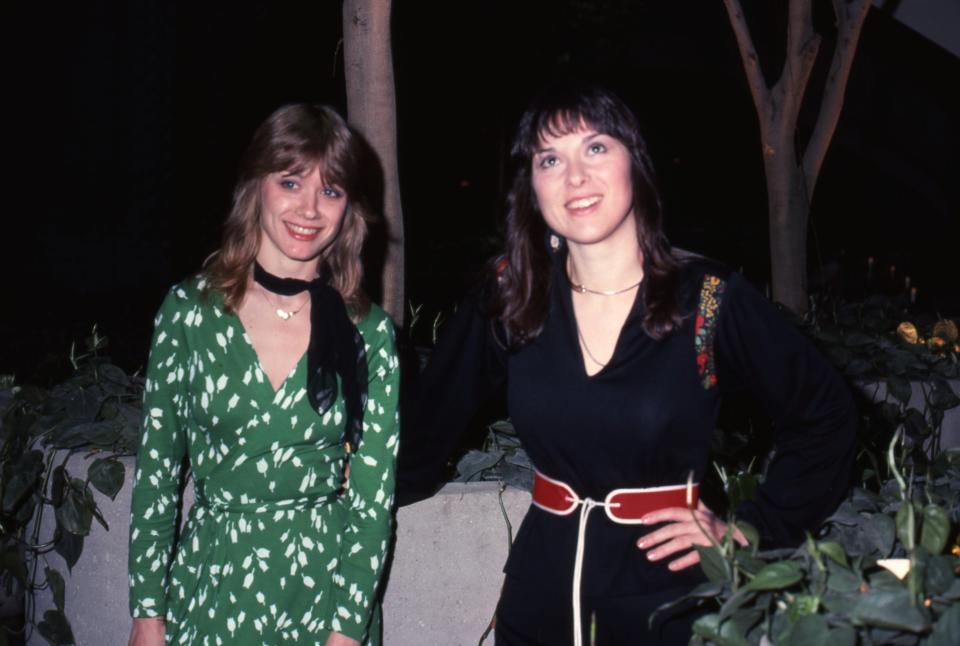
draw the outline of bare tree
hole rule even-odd
[[[790,0],[785,61],[780,77],[772,87],[768,86],[761,69],[740,0],[723,0],[735,35],[760,124],[762,151],[767,184],[773,297],[799,314],[807,310],[806,249],[810,205],[823,161],[839,120],[848,79],[864,21],[871,4],[870,0],[832,0],[836,21],[837,35],[829,71],[818,109],[812,133],[804,148],[797,141],[797,121],[813,68],[819,54],[822,37],[814,31],[811,0]]]
[[[397,158],[396,106],[390,26],[391,0],[343,0],[343,21],[344,53],[348,119],[367,139],[377,154],[382,165],[384,185],[384,214],[388,232],[383,277],[383,307],[398,325],[403,325],[404,309],[404,262],[403,227]]]

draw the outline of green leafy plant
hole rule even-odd
[[[106,530],[110,529],[99,510],[94,491],[113,500],[124,484],[125,466],[117,457],[134,454],[139,436],[143,380],[129,375],[100,355],[108,340],[94,329],[81,353],[73,346],[68,357],[75,371],[70,378],[48,390],[30,386],[17,386],[8,378],[0,392],[0,521],[2,525],[2,559],[0,563],[0,580],[10,594],[18,587],[25,592],[26,630],[36,629],[50,644],[74,644],[72,631],[65,615],[65,582],[63,574],[48,562],[50,551],[59,554],[71,570],[83,552],[84,537],[95,531],[94,521]],[[34,593],[49,589],[55,605],[37,620]],[[80,454],[84,459],[85,472],[75,472],[67,465],[70,457]],[[51,535],[43,535],[44,515],[53,513],[54,529]]]
[[[925,475],[902,476],[898,467],[896,445],[901,441],[899,433],[891,444],[889,455],[890,469],[897,474],[878,494],[858,488],[829,520],[823,533],[795,549],[759,551],[754,533],[748,547],[739,547],[730,535],[713,547],[699,548],[703,570],[708,579],[682,599],[661,608],[659,612],[669,612],[674,605],[692,602],[712,605],[714,610],[700,617],[693,626],[692,644],[914,644],[943,645],[960,643],[960,565],[954,520],[960,513],[960,451],[946,451]]]
[[[454,482],[496,481],[528,491],[532,491],[533,483],[534,467],[523,448],[512,424],[509,420],[501,420],[487,426],[487,434],[481,448],[468,451],[456,464],[457,475]]]

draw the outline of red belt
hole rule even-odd
[[[606,497],[603,503],[593,502],[597,506],[603,506],[608,517],[613,521],[620,524],[640,524],[640,519],[649,512],[671,507],[697,507],[699,484],[691,484],[690,499],[688,499],[688,486],[684,484],[643,488],[628,488],[612,490]],[[571,515],[584,501],[567,484],[536,472],[532,496],[534,504],[544,510],[559,515]]]
[[[649,512],[671,507],[682,507],[693,509],[697,506],[699,486],[692,481],[692,471],[687,484],[640,488],[625,488],[611,491],[602,502],[588,498],[580,498],[569,485],[544,475],[535,471],[532,504],[548,512],[563,516],[572,514],[580,507],[577,548],[574,573],[572,596],[574,616],[574,645],[582,645],[582,621],[580,607],[580,586],[585,539],[585,527],[590,512],[596,507],[603,507],[608,517],[618,524],[641,524],[641,518]]]

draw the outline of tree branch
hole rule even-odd
[[[778,85],[783,84],[783,104],[780,127],[792,132],[796,130],[797,120],[813,68],[815,64],[822,38],[813,30],[811,0],[791,0],[789,7],[787,45],[787,54],[785,58],[784,70]]]
[[[808,198],[812,200],[814,189],[829,145],[838,124],[843,105],[846,88],[863,25],[871,4],[870,0],[832,0],[837,18],[837,40],[816,123],[803,157],[803,170],[806,183]]]
[[[758,58],[741,5],[739,0],[723,0],[725,5],[736,39],[749,86],[759,118],[763,139],[767,138],[772,113],[769,90],[761,70]]]

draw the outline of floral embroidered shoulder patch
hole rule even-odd
[[[717,381],[714,351],[714,342],[720,306],[726,285],[724,281],[715,276],[706,275],[702,286],[695,325],[695,335],[694,339],[697,365],[701,383],[706,390],[716,385]]]

